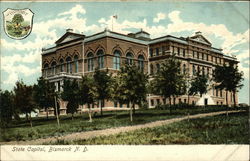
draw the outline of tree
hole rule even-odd
[[[44,108],[46,112],[47,118],[48,120],[48,108],[54,106],[54,96],[53,98],[55,92],[55,88],[53,84],[46,80],[42,77],[41,76],[38,80],[37,79],[38,83],[34,85],[34,98],[37,104],[42,108]]]
[[[176,59],[173,54],[171,57],[170,57],[162,64],[160,69],[156,74],[150,84],[151,88],[151,93],[162,96],[163,97],[166,99],[167,97],[169,100],[169,104],[171,105],[171,97],[175,97],[179,95],[184,94],[186,90],[186,83],[184,78],[184,74],[181,73],[181,71],[180,67],[181,63],[180,62],[176,60]],[[170,107],[170,114],[171,112],[171,108],[172,107]]]
[[[1,104],[0,109],[0,120],[1,118],[0,122],[2,127],[4,127],[8,126],[9,122],[11,122],[12,118],[13,117],[15,112],[14,113],[13,102],[13,93],[8,91],[7,90],[3,92],[0,89],[0,100]]]
[[[191,86],[188,92],[189,96],[190,95],[200,94],[200,97],[202,97],[202,95],[207,93],[208,87],[207,89],[208,85],[208,77],[203,74],[201,74],[197,73],[197,74],[193,79],[191,83]]]
[[[18,27],[20,23],[24,21],[24,19],[22,15],[20,14],[15,14],[12,19],[12,21],[14,24],[15,22]]]
[[[118,74],[115,78],[116,80],[114,81],[113,90],[114,100],[121,102],[119,103],[127,102],[128,104],[132,104],[132,106],[130,106],[130,117],[131,123],[133,120],[133,115],[135,112],[135,105],[141,106],[143,102],[147,101],[146,100],[148,78],[148,76],[142,72],[134,65],[129,65],[127,64],[123,67],[122,67]]]
[[[83,76],[82,79],[80,86],[79,92],[80,98],[80,104],[85,105],[83,104],[87,104],[87,106],[89,110],[88,115],[89,113],[89,121],[92,122],[91,106],[91,104],[93,108],[94,104],[94,101],[95,103],[96,97],[97,89],[96,89],[93,77],[87,76]]]
[[[61,98],[66,101],[68,101],[67,106],[67,111],[65,112],[73,114],[72,115],[72,121],[73,119],[73,115],[76,111],[77,113],[78,106],[79,108],[80,95],[78,90],[79,90],[78,82],[76,80],[70,81],[72,80],[65,80],[63,86],[63,92],[61,94]]]
[[[97,94],[96,92],[97,97],[97,101],[101,100],[101,115],[103,115],[103,111],[102,109],[104,105],[104,101],[105,99],[108,100],[111,98],[111,86],[112,80],[111,82],[112,77],[108,74],[108,70],[104,71],[99,71],[101,70],[96,69],[94,74],[93,76],[96,88]]]
[[[14,107],[20,110],[20,112],[26,115],[26,120],[28,120],[28,113],[30,117],[29,117],[31,128],[32,126],[32,122],[31,113],[32,111],[36,112],[35,111],[34,109],[38,106],[36,106],[35,101],[33,95],[33,86],[29,86],[24,84],[23,81],[18,81],[17,80],[16,85],[14,88]]]
[[[226,92],[226,102],[228,106],[228,92],[232,92],[233,94],[234,102],[234,106],[236,106],[236,97],[235,99],[236,92],[243,87],[242,81],[244,80],[243,77],[243,72],[240,72],[237,65],[234,64],[236,63],[230,62],[229,65],[224,64],[223,66],[216,66],[214,73],[214,80],[216,83],[215,88],[218,89],[223,90],[223,88]]]

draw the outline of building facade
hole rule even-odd
[[[212,47],[212,45],[200,32],[196,32],[195,36],[185,38],[180,36],[180,38],[169,35],[153,39],[150,39],[150,34],[142,30],[136,33],[131,33],[126,35],[110,31],[106,29],[102,32],[88,36],[81,34],[74,33],[72,29],[67,29],[65,34],[55,42],[55,46],[53,47],[42,50],[42,76],[51,82],[54,82],[57,91],[62,91],[63,81],[65,79],[81,79],[82,75],[92,74],[96,68],[103,70],[107,69],[111,72],[117,72],[125,62],[137,65],[142,72],[150,74],[152,76],[159,70],[162,63],[170,56],[175,54],[176,58],[181,61],[181,68],[183,72],[187,73],[190,80],[197,72],[201,72],[212,78],[212,73],[216,65],[222,65],[231,61],[237,64],[238,62],[235,57],[224,55],[221,49]],[[177,98],[173,98],[175,103],[180,103],[180,102],[199,105],[210,104],[226,105],[226,96],[225,91],[220,91],[213,88],[213,82],[210,82],[210,89],[208,93],[200,98],[200,96],[191,96],[188,103],[187,95],[184,95]],[[149,94],[148,97],[149,107],[154,107],[158,104],[168,103],[169,100],[165,100],[161,97]],[[108,101],[104,103],[104,108],[111,109],[127,108],[127,105],[119,105],[116,103]],[[233,96],[229,92],[228,97],[229,104],[233,104]],[[63,108],[61,110],[65,109],[65,102],[60,102],[60,104]]]

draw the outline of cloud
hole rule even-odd
[[[71,16],[71,19],[76,18],[77,18],[77,14],[79,13],[84,14],[86,13],[86,11],[83,7],[82,5],[78,5],[74,6],[70,11],[68,11],[61,13],[57,14],[60,16],[69,15]]]
[[[237,59],[241,62],[237,65],[239,66],[239,70],[242,71],[243,71],[244,75],[244,78],[249,80],[249,71],[250,73],[249,68],[249,57],[250,59],[249,52],[250,52],[248,48],[247,50],[244,50],[237,55],[236,54]],[[247,66],[243,66],[243,64],[247,64]]]
[[[206,36],[214,36],[219,39],[223,40],[222,46],[221,46],[225,54],[230,54],[232,49],[236,46],[240,44],[247,43],[249,43],[249,29],[244,32],[245,33],[240,33],[234,34],[233,32],[229,31],[227,27],[223,24],[214,24],[208,25],[204,23],[202,23],[184,22],[180,17],[180,11],[174,11],[170,13],[169,13],[168,17],[172,23],[168,25],[166,29],[170,34],[172,33],[176,33],[186,31],[192,31],[190,32],[200,31]]]
[[[21,74],[23,74],[25,76],[30,76],[37,73],[40,73],[41,68],[38,66],[34,68],[30,67],[32,63],[40,62],[41,60],[41,54],[39,50],[33,50],[35,51],[31,51],[27,54],[23,56],[22,56],[19,54],[14,54],[10,56],[5,56],[1,55],[1,70],[2,70],[8,73],[8,76],[6,80],[3,80],[3,83],[6,84],[13,84],[18,80],[18,76]]]
[[[157,23],[161,20],[165,19],[166,18],[166,14],[162,13],[158,13],[156,18],[152,19],[154,20],[152,21]]]

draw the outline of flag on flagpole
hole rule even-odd
[[[113,15],[113,18],[117,19],[119,17],[117,15]]]

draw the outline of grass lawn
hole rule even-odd
[[[158,127],[138,130],[131,132],[127,132],[119,134],[107,136],[97,137],[92,139],[82,140],[77,140],[69,142],[65,141],[61,141],[54,144],[77,144],[81,145],[96,144],[121,144],[136,145],[140,144],[145,145],[151,145],[158,144],[162,145],[171,144],[249,144],[249,126],[248,119],[249,117],[248,112],[243,112],[239,113],[235,113],[229,114],[229,118],[225,115],[221,115],[210,117],[195,119],[193,119],[188,122],[187,120],[171,124]]]
[[[76,132],[104,129],[108,128],[124,126],[132,125],[141,124],[158,120],[168,119],[176,117],[180,117],[186,115],[188,111],[192,114],[209,112],[225,110],[225,108],[219,107],[208,108],[204,108],[198,107],[200,108],[194,108],[190,110],[184,109],[177,109],[173,110],[171,115],[169,114],[169,110],[144,109],[137,110],[134,116],[134,120],[131,124],[129,117],[129,111],[119,111],[115,112],[115,111],[104,112],[104,114],[102,117],[98,114],[94,117],[92,123],[88,122],[88,117],[87,112],[81,115],[77,114],[73,121],[71,119],[71,115],[65,116],[60,116],[60,127],[57,126],[57,122],[55,117],[51,117],[47,120],[46,118],[33,118],[33,128],[31,128],[29,123],[25,120],[18,121],[13,121],[8,128],[1,129],[0,141],[12,141],[29,140],[54,136],[59,136]]]

